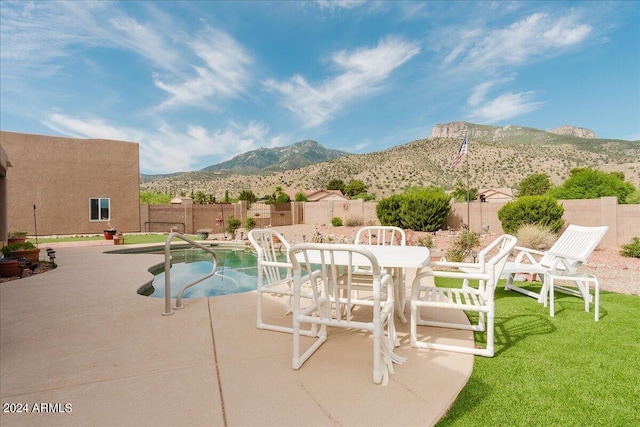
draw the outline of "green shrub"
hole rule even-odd
[[[562,218],[564,211],[564,207],[557,202],[554,198],[547,196],[524,196],[513,201],[506,203],[497,213],[502,225],[504,232],[515,235],[520,228],[526,224],[533,224],[548,228],[555,234],[561,229],[565,222]]]
[[[339,217],[333,217],[331,220],[331,225],[335,227],[342,226],[343,224],[343,222],[341,218]]]
[[[625,257],[631,257],[640,258],[640,237],[634,237],[631,243],[626,244],[622,245],[622,248],[619,254]]]
[[[444,225],[450,209],[450,196],[441,191],[437,191],[432,189],[412,189],[401,195],[393,195],[378,202],[376,209],[376,213],[381,224],[387,226],[396,226],[405,229],[410,229],[416,231],[426,231],[430,232],[440,230]]]
[[[251,230],[255,228],[256,226],[256,222],[255,218],[251,217],[248,217],[246,220],[245,227],[247,230]]]
[[[624,181],[624,174],[620,172],[612,172],[608,173],[588,168],[576,168],[571,170],[571,176],[561,186],[553,188],[547,194],[558,199],[596,199],[607,196],[617,196],[619,204],[625,204],[627,196],[633,193],[636,189],[632,183]]]
[[[381,225],[402,227],[402,223],[400,217],[400,209],[403,199],[403,195],[391,195],[390,197],[384,198],[379,201],[376,206],[376,214]]]
[[[233,236],[238,228],[240,228],[240,227],[242,223],[240,219],[233,217],[231,217],[227,219],[227,225],[225,230]]]
[[[36,247],[33,243],[29,241],[24,241],[26,242],[18,243],[14,243],[4,246],[1,250],[2,254],[6,257],[10,256],[12,251],[25,250],[31,250],[36,249]]]

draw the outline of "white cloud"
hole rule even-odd
[[[392,37],[388,37],[379,42],[376,47],[367,49],[363,48],[351,52],[343,51],[336,52],[332,57],[334,63],[342,70],[341,74],[315,86],[307,81],[299,74],[295,75],[288,81],[279,82],[272,80],[268,80],[263,83],[267,88],[280,94],[286,107],[303,120],[305,127],[312,127],[317,126],[329,120],[349,102],[369,96],[382,90],[382,84],[394,70],[420,52],[419,44]]]
[[[532,61],[554,57],[564,52],[569,48],[584,42],[590,35],[593,29],[589,24],[579,22],[577,17],[571,14],[559,17],[546,13],[536,13],[526,17],[503,28],[485,31],[475,30],[465,33],[459,42],[452,48],[445,61],[447,65],[459,60],[458,65],[469,70],[496,70],[506,66],[513,66],[522,65]]]
[[[196,37],[194,41],[188,43],[195,55],[204,63],[199,66],[193,65],[194,74],[188,77],[184,76],[178,77],[183,81],[173,84],[163,82],[158,78],[154,79],[156,86],[170,94],[170,98],[161,104],[159,108],[165,108],[181,105],[202,104],[211,97],[220,98],[230,98],[235,97],[244,92],[250,80],[249,66],[254,62],[251,57],[237,41],[224,32],[212,29],[208,29]]]
[[[469,116],[470,119],[486,124],[498,122],[537,110],[543,106],[546,102],[534,101],[535,92],[529,91],[528,92],[510,93],[503,94],[489,101],[480,104],[484,97],[475,99],[476,104],[471,105],[475,107]]]
[[[165,123],[158,125],[158,132],[147,132],[129,128],[111,126],[101,119],[92,118],[88,119],[71,117],[57,112],[47,117],[42,124],[57,132],[74,138],[105,139],[138,142],[140,147],[140,165],[142,173],[162,173],[193,170],[199,167],[203,158],[210,158],[210,164],[218,163],[239,154],[262,147],[286,145],[291,142],[283,135],[268,137],[269,129],[264,123],[253,122],[243,125],[230,121],[224,129],[211,132],[201,126],[189,125],[185,131],[177,131]]]
[[[317,0],[315,2],[320,9],[328,9],[332,10],[343,9],[352,9],[362,5],[367,2],[364,0]]]

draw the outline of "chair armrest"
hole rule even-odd
[[[415,276],[414,283],[421,280],[422,278],[430,276],[436,277],[451,278],[463,279],[478,280],[483,280],[485,281],[490,279],[489,274],[483,272],[478,269],[475,271],[464,272],[462,271],[450,271],[428,270],[422,272]]]
[[[429,265],[429,267],[434,267],[455,268],[460,269],[464,268],[479,269],[481,264],[473,263],[461,262],[445,261],[432,261]]]
[[[514,250],[520,251],[519,252],[514,261],[516,263],[522,263],[524,257],[532,264],[537,264],[538,260],[535,259],[533,255],[544,256],[545,252],[530,248],[515,246]]]
[[[292,269],[293,267],[291,263],[283,262],[266,261],[262,261],[260,264],[263,266],[275,267],[288,269]]]
[[[549,252],[549,254],[555,257],[550,267],[550,270],[559,270],[576,271],[577,267],[582,263],[586,262],[586,259],[565,254],[553,252]]]

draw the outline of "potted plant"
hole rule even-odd
[[[20,275],[20,269],[19,262],[17,258],[2,258],[0,261],[0,277],[12,277]]]
[[[17,243],[21,243],[25,242],[27,236],[27,232],[21,231],[15,231],[8,234],[8,244]]]
[[[105,239],[109,240],[113,240],[114,236],[117,232],[117,229],[110,224],[110,221],[108,224],[108,228],[104,230],[103,229]]]
[[[15,243],[4,246],[1,250],[5,258],[8,257],[18,258],[23,257],[28,261],[35,263],[39,263],[39,255],[40,249],[35,246],[32,242],[26,241],[21,243]]]
[[[202,228],[204,229],[198,229],[196,232],[199,240],[206,240],[212,231],[210,228]]]
[[[114,246],[115,245],[123,245],[124,243],[124,234],[120,233],[115,233],[113,237]]]

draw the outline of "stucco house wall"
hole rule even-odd
[[[26,231],[31,235],[72,234],[101,234],[109,222],[121,232],[140,231],[139,189],[139,148],[137,143],[99,139],[78,139],[1,131],[0,144],[6,152],[12,166],[6,178],[7,222],[9,231]],[[108,198],[110,202],[110,221],[90,221],[90,198]]]

